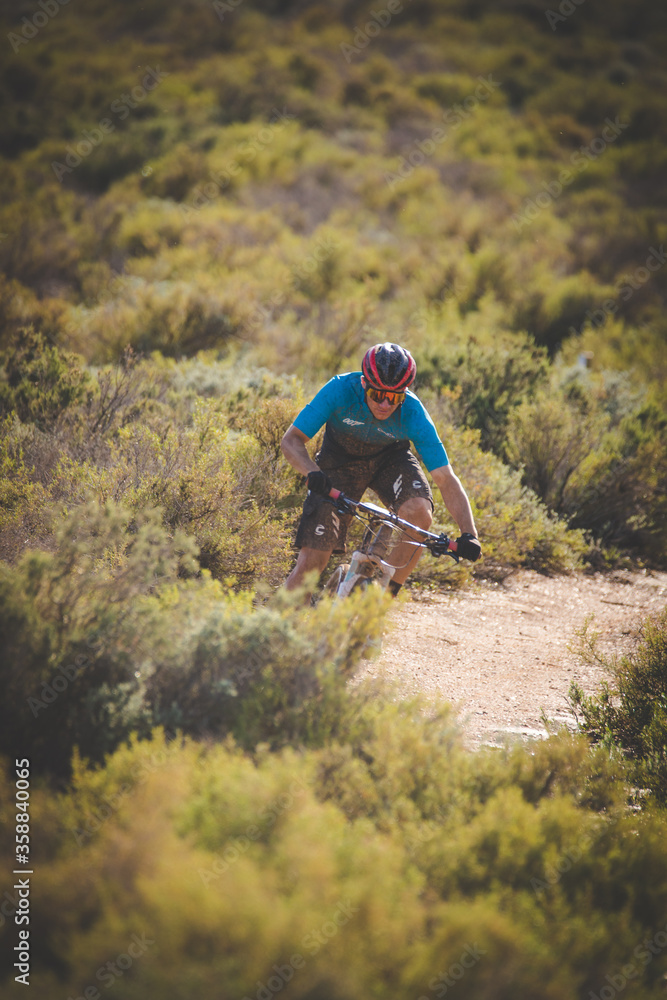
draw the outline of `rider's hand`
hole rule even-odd
[[[328,476],[322,471],[318,469],[310,472],[307,477],[307,487],[310,492],[324,496],[328,496],[333,486]]]
[[[463,532],[460,537],[456,540],[456,554],[460,557],[474,562],[481,556],[481,545],[479,541],[475,536],[468,532]]]

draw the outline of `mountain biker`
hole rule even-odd
[[[341,515],[325,498],[333,486],[357,501],[367,488],[372,488],[388,508],[420,528],[429,529],[434,509],[431,490],[421,467],[409,448],[411,442],[441,493],[445,506],[459,527],[457,554],[474,562],[482,554],[470,504],[461,482],[453,471],[443,445],[424,406],[409,388],[416,376],[416,364],[409,351],[395,343],[374,344],[363,357],[362,370],[332,377],[301,411],[284,435],[280,446],[288,462],[307,478],[308,491],[294,545],[301,550],[285,585],[288,591],[302,585],[306,573],[324,570],[333,551],[345,553],[345,537],[352,515]],[[392,551],[387,560],[398,567],[388,588],[395,597],[423,551],[403,540]],[[305,445],[324,425],[325,431],[322,448],[312,460]]]

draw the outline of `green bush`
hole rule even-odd
[[[46,343],[43,337],[29,327],[18,332],[15,340],[0,356],[0,416],[14,412],[21,421],[34,423],[41,431],[49,428],[61,417],[64,412],[84,399],[91,386],[90,374],[82,367],[82,359]]]
[[[26,552],[14,569],[0,563],[0,627],[5,655],[2,662],[3,686],[8,694],[2,705],[2,752],[10,755],[12,743],[24,743],[36,769],[61,775],[67,771],[74,744],[79,744],[87,755],[98,760],[134,729],[145,729],[143,708],[137,698],[140,685],[137,663],[140,635],[140,598],[162,581],[175,580],[177,573],[196,570],[194,542],[179,531],[171,539],[161,526],[155,510],[134,517],[110,504],[102,508],[91,504],[62,519],[56,534],[56,553]]]
[[[522,469],[524,482],[554,511],[561,513],[565,511],[565,493],[575,472],[598,446],[610,423],[608,415],[589,398],[577,392],[570,394],[551,385],[541,391],[534,401],[524,401],[516,410],[511,418],[507,436],[507,453],[511,464]]]
[[[253,607],[251,592],[236,594],[205,574],[188,582],[181,578],[199,572],[194,541],[181,530],[166,533],[159,511],[132,512],[109,503],[102,508],[92,502],[61,519],[54,554],[27,552],[14,568],[0,566],[0,629],[6,654],[1,667],[6,698],[0,710],[0,752],[8,755],[18,739],[37,769],[59,775],[66,774],[73,746],[95,762],[134,732],[145,735],[152,724],[188,733],[221,737],[232,732],[242,744],[252,746],[262,741],[278,746],[291,742],[318,745],[352,723],[355,707],[344,700],[345,680],[369,642],[377,639],[387,598],[374,591],[347,602],[322,602],[314,612],[302,607],[303,596],[278,592],[272,604]]]
[[[36,785],[31,791],[31,816],[37,830],[33,863],[41,870],[40,892],[31,897],[31,983],[44,999],[82,995],[88,985],[110,983],[123,999],[157,994],[170,1000],[193,990],[203,999],[253,997],[288,979],[292,995],[360,998],[388,993],[399,1000],[435,995],[465,957],[462,989],[484,1000],[546,997],[563,1000],[597,994],[627,963],[633,963],[634,996],[655,997],[666,963],[660,951],[645,963],[637,943],[660,940],[667,894],[663,817],[626,814],[619,803],[623,775],[572,737],[553,738],[537,749],[469,754],[462,751],[448,712],[374,701],[365,703],[365,726],[322,749],[270,753],[264,745],[248,756],[234,746],[165,740],[159,729],[149,739],[121,747],[96,770],[75,758],[70,786],[60,793]],[[0,819],[10,825],[10,783],[1,774]],[[110,965],[134,943],[131,966],[115,977]],[[0,969],[1,980],[15,974],[6,957]],[[9,849],[3,845],[0,855],[9,864]]]
[[[480,446],[502,456],[508,421],[515,407],[530,400],[547,375],[546,352],[532,343],[528,337],[516,337],[487,346],[479,343],[472,337],[459,346],[453,344],[428,356],[417,353],[420,386],[443,390],[450,403],[453,422],[480,431]]]
[[[650,793],[651,799],[662,805],[667,804],[667,611],[643,620],[638,632],[636,648],[630,653],[612,661],[600,655],[596,648],[596,637],[589,627],[582,635],[582,652],[585,660],[591,660],[611,673],[611,682],[604,681],[598,694],[587,696],[576,683],[571,686],[570,701],[578,716],[579,728],[594,741],[619,750],[631,763],[631,775],[638,788]]]
[[[507,453],[511,463],[522,470],[523,481],[540,496],[551,510],[566,518],[572,526],[589,532],[609,550],[636,549],[648,563],[661,565],[667,551],[667,536],[665,532],[665,496],[667,488],[667,457],[664,417],[655,403],[637,403],[637,396],[622,380],[610,378],[606,383],[587,383],[584,377],[575,376],[539,392],[534,400],[519,405],[510,418],[507,436]]]
[[[566,522],[551,514],[537,495],[522,484],[520,472],[509,469],[495,454],[481,450],[478,431],[458,429],[450,423],[450,402],[447,396],[436,397],[422,392],[422,397],[432,415],[447,450],[452,467],[461,480],[471,500],[477,527],[483,546],[483,559],[474,566],[474,574],[500,579],[511,573],[514,567],[522,566],[546,573],[568,573],[577,569],[587,548],[581,531],[569,530]],[[436,562],[424,555],[413,577],[419,580],[440,580],[455,585],[469,579],[473,571],[473,565],[462,563],[454,568],[448,560]],[[434,488],[435,524],[440,525],[449,533],[457,530],[444,506],[438,490]]]

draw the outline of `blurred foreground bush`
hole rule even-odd
[[[203,1000],[261,999],[288,987],[292,997],[361,1000],[373,995],[402,1000],[433,996],[458,979],[461,995],[479,1000],[581,1000],[632,974],[632,997],[659,997],[666,960],[662,947],[667,901],[666,817],[626,814],[623,775],[602,750],[591,752],[582,738],[555,737],[530,750],[463,752],[447,709],[380,699],[368,701],[360,690],[347,694],[363,724],[334,736],[323,749],[241,752],[232,743],[204,746],[188,740],[166,743],[159,729],[147,740],[118,749],[99,770],[89,770],[75,758],[71,786],[63,794],[34,787],[31,799],[34,865],[39,872],[39,890],[31,896],[31,985],[42,1000],[84,996],[86,989],[111,987],[121,1000],[158,996],[170,1000],[195,995]],[[10,786],[2,775],[0,820],[10,826]],[[0,855],[6,867],[13,863],[5,840]],[[0,971],[2,981],[14,975],[5,959]]]
[[[367,644],[379,636],[386,597],[373,591],[346,602],[323,601],[314,611],[303,607],[303,595],[276,594],[271,603],[254,606],[251,592],[235,593],[199,570],[193,539],[181,531],[167,533],[156,510],[136,514],[109,503],[102,507],[93,503],[78,508],[58,527],[56,552],[27,552],[14,568],[0,563],[0,641],[5,652],[0,669],[4,697],[0,706],[0,752],[9,756],[19,743],[37,771],[66,775],[73,747],[97,762],[134,732],[145,736],[156,723],[169,730],[219,738],[231,732],[242,745],[300,743],[317,746],[351,724],[343,697],[345,680]]]

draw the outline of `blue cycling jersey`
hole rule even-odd
[[[335,440],[349,452],[358,455],[368,454],[403,441],[412,442],[421,460],[429,471],[449,464],[447,454],[431,418],[416,395],[408,390],[403,404],[396,409],[392,415],[383,420],[376,419],[369,409],[361,381],[361,371],[336,376],[327,382],[311,401],[303,408],[294,421],[294,426],[309,438],[313,437],[324,424]]]

